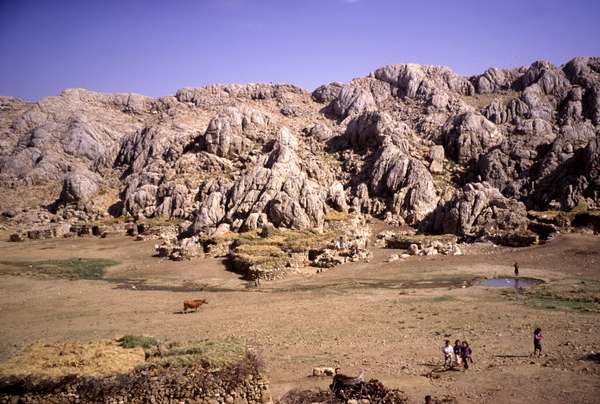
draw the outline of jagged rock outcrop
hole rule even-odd
[[[324,218],[330,179],[322,175],[323,184],[318,182],[308,174],[313,163],[309,161],[302,161],[298,155],[298,139],[288,128],[282,127],[270,153],[264,156],[252,167],[226,188],[209,193],[196,214],[192,228],[193,233],[205,232],[223,221],[230,223],[233,230],[254,228],[258,219],[256,215],[265,214],[268,221],[276,226],[296,229],[322,226]],[[338,199],[338,204],[346,203]]]
[[[375,102],[371,93],[360,88],[348,85],[343,87],[333,101],[331,105],[333,112],[339,117],[343,119],[350,115],[359,114],[374,109],[375,105]]]
[[[433,213],[429,230],[435,233],[450,233],[465,236],[492,236],[518,232],[525,232],[527,228],[527,213],[524,204],[505,197],[495,188],[486,183],[469,183],[455,193],[450,200],[440,205]]]
[[[151,98],[135,94],[102,94],[80,89],[66,90],[57,96],[31,103],[9,97],[0,97],[0,183],[7,191],[0,195],[0,211],[20,207],[21,194],[35,185],[41,206],[53,201],[69,206],[61,216],[66,220],[124,214],[138,220],[156,217],[186,221],[187,233],[209,235],[221,232],[251,230],[271,225],[293,228],[321,227],[328,210],[369,213],[399,224],[465,235],[478,235],[521,230],[524,209],[571,209],[577,206],[600,209],[600,177],[598,143],[600,128],[600,57],[580,57],[558,67],[542,60],[516,69],[491,69],[472,77],[461,77],[446,67],[405,64],[385,66],[347,83],[329,83],[310,93],[292,85],[278,84],[217,85],[181,89],[173,96]],[[103,199],[92,208],[85,201]]]
[[[261,136],[261,131],[267,128],[269,121],[269,117],[259,111],[249,108],[229,108],[211,120],[205,133],[201,139],[202,145],[201,147],[208,152],[221,157],[232,158],[243,156],[248,152],[257,141],[266,140],[264,136]]]
[[[415,224],[433,209],[437,202],[437,198],[431,175],[422,162],[410,157],[405,142],[396,143],[390,138],[386,138],[380,150],[379,155],[373,167],[371,182],[371,188],[375,195],[391,195],[393,201],[391,208],[392,212],[401,215],[408,224]]]
[[[464,95],[470,95],[474,93],[474,88],[468,79],[457,75],[448,68],[444,66],[433,66],[410,64],[403,65],[389,65],[376,70],[373,74],[375,78],[386,82],[397,88],[401,97],[408,97],[410,98],[423,97],[430,99],[437,93],[445,91],[449,91]]]
[[[502,142],[503,136],[494,124],[481,115],[474,113],[464,113],[453,118],[445,125],[442,131],[443,135],[443,141],[446,152],[446,154],[459,163],[466,164],[472,161],[477,160],[479,156]]]

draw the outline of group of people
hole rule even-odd
[[[473,363],[472,356],[472,350],[469,345],[467,341],[456,340],[454,346],[452,346],[450,340],[446,340],[445,345],[441,348],[444,355],[444,366],[451,368],[458,368],[463,367],[466,371],[469,367],[469,362]]]
[[[451,340],[446,340],[442,350],[444,357],[444,366],[448,368],[458,368],[463,367],[466,371],[469,367],[469,362],[473,365],[472,354],[472,350],[467,341],[456,340],[454,345],[451,345]],[[543,337],[541,328],[535,328],[533,335],[534,350],[533,355],[541,356],[542,352],[542,347],[541,342]]]

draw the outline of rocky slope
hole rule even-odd
[[[209,236],[215,232],[252,230],[270,224],[291,229],[322,228],[328,210],[355,211],[395,220],[431,232],[473,236],[492,235],[527,230],[526,210],[570,209],[584,204],[591,208],[600,208],[600,58],[581,57],[558,67],[541,60],[522,68],[504,70],[492,68],[477,76],[461,77],[445,67],[408,64],[386,66],[346,84],[332,83],[319,87],[312,94],[292,85],[217,85],[179,90],[176,95],[155,99],[135,94],[101,94],[79,89],[66,90],[58,96],[31,103],[8,97],[0,97],[0,183],[4,191],[0,197],[0,209],[8,216],[22,216],[21,208],[43,206],[58,215],[40,214],[44,220],[94,220],[110,215],[140,219],[158,217],[181,220],[184,235]]]

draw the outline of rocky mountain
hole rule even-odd
[[[312,94],[294,86],[273,84],[223,85],[180,89],[175,95],[155,99],[135,94],[103,94],[75,88],[31,104],[12,97],[0,97],[0,183],[4,191],[0,197],[0,210],[13,214],[23,207],[42,206],[66,220],[73,217],[93,220],[107,215],[130,216],[136,219],[159,217],[182,220],[187,235],[211,235],[217,230],[245,231],[271,225],[292,229],[321,228],[329,210],[360,212],[405,223],[427,232],[477,236],[526,230],[526,210],[571,209],[581,204],[600,209],[600,58],[579,57],[559,67],[543,61],[510,70],[492,68],[477,76],[461,77],[445,67],[408,64],[386,66],[346,84],[330,83],[317,88]]]

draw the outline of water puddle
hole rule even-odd
[[[538,285],[544,283],[542,280],[533,278],[527,278],[505,277],[499,277],[497,278],[483,279],[477,283],[477,285],[490,287],[511,288],[525,288]]]

